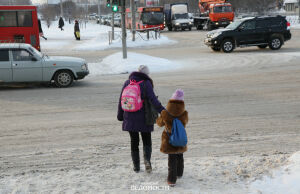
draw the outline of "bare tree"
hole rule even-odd
[[[32,4],[31,0],[0,0],[0,5],[32,5]]]

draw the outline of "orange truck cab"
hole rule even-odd
[[[217,4],[211,4],[209,8],[209,17],[212,24],[216,26],[224,27],[230,24],[234,19],[234,13],[232,9],[232,7],[230,3],[219,3]]]
[[[234,14],[231,3],[226,3],[226,0],[199,0],[199,7],[201,16],[202,17],[198,18],[198,23],[199,23],[197,28],[199,29],[203,28],[200,26],[207,25],[208,30],[211,30],[215,28],[221,27],[225,27],[231,23],[234,19]]]

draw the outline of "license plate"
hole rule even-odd
[[[227,24],[227,22],[222,22],[222,24]]]
[[[187,26],[187,24],[182,24],[182,26]]]

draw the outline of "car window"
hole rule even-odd
[[[281,20],[276,18],[274,19],[269,19],[268,22],[268,27],[278,27],[282,25],[283,24],[283,20]]]
[[[9,54],[8,50],[0,50],[0,62],[9,61]]]
[[[241,27],[243,30],[254,30],[255,28],[255,23],[257,23],[253,20],[251,21],[247,21],[242,24]]]
[[[265,28],[269,26],[269,21],[267,20],[258,20],[256,23],[256,27],[259,28]]]
[[[31,61],[33,56],[32,55],[32,54],[25,50],[14,50],[12,51],[13,53],[13,60],[16,61]]]

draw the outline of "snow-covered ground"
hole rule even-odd
[[[43,22],[43,28],[44,36],[48,38],[48,40],[41,39],[41,48],[48,50],[52,49],[61,50],[99,50],[103,50],[111,48],[122,48],[121,33],[121,29],[116,27],[115,28],[115,40],[109,45],[109,37],[108,33],[111,31],[111,27],[97,24],[93,23],[82,24],[80,27],[81,40],[76,42],[74,35],[74,24],[70,24],[67,22],[65,22],[64,30],[62,32],[56,24],[59,22],[55,22],[48,28]],[[146,33],[137,33],[136,37],[136,41],[132,42],[132,35],[130,31],[127,31],[127,47],[151,47],[161,45],[167,45],[176,44],[176,41],[168,39],[166,36],[162,35],[156,40],[154,32],[150,32],[150,38],[148,41]]]
[[[276,171],[270,176],[265,176],[262,180],[258,180],[252,183],[250,187],[253,193],[274,194],[282,194],[286,193],[291,194],[299,194],[300,192],[300,152],[296,152],[288,160],[289,164]]]
[[[155,72],[170,71],[178,69],[180,66],[178,63],[165,59],[137,53],[128,52],[127,59],[123,59],[122,56],[123,58],[122,52],[119,52],[112,55],[110,55],[103,59],[101,62],[97,63],[89,63],[89,69],[91,73],[92,76],[95,75],[112,74],[129,73],[133,71],[136,71],[140,65],[147,65],[149,68],[150,72]]]

